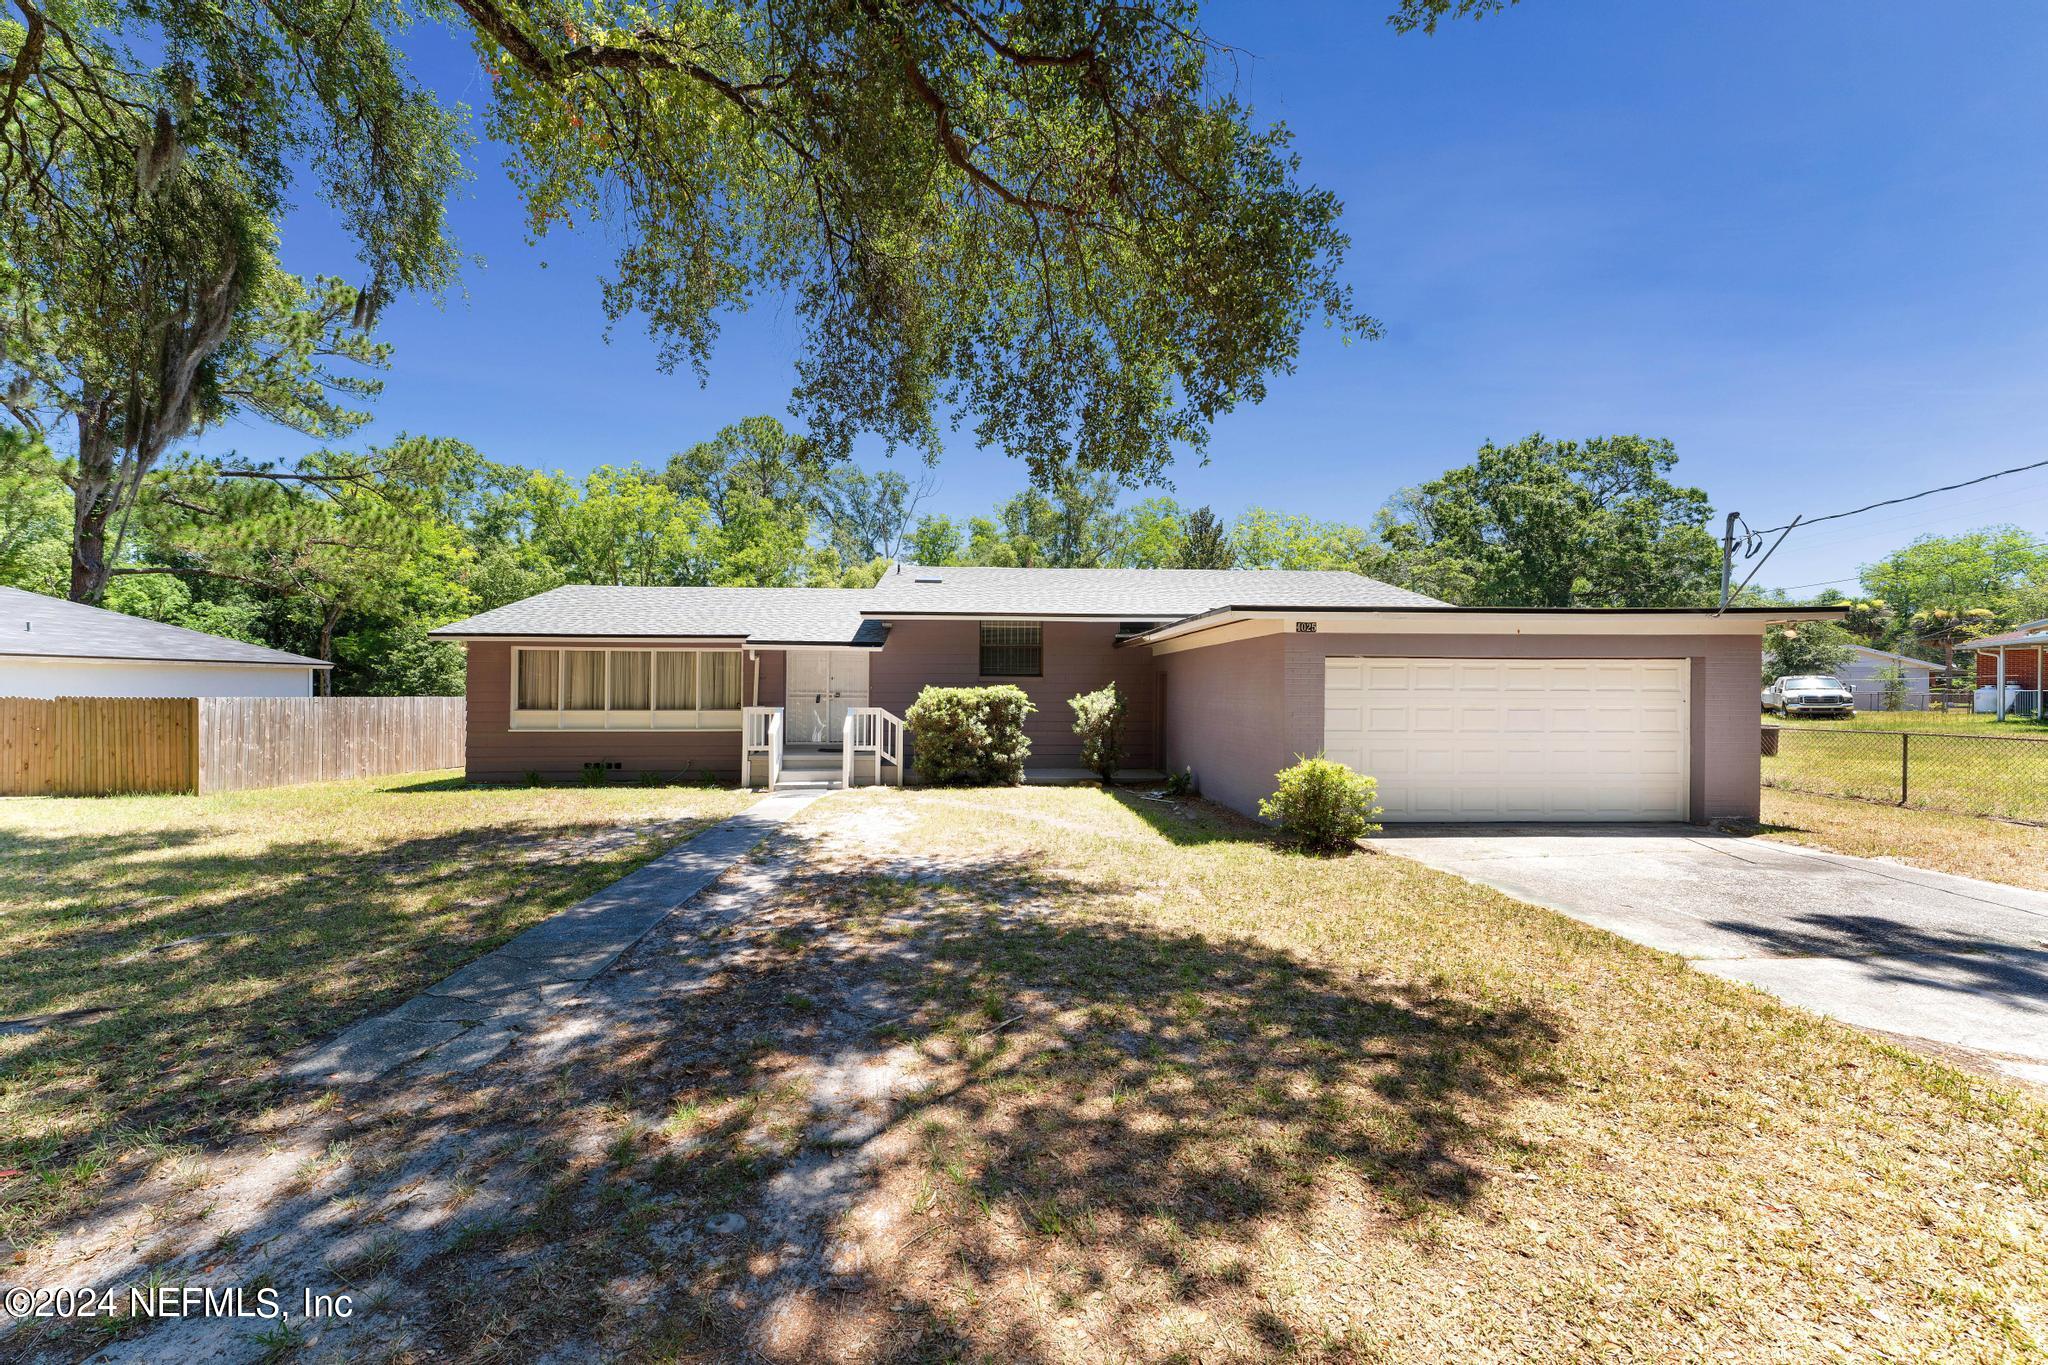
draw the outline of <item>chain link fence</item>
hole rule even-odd
[[[1765,725],[1762,736],[1762,781],[1765,786],[2048,825],[2048,738],[2035,738],[1860,729],[1825,729]]]

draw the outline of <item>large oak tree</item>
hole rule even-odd
[[[136,0],[12,0],[21,20],[0,25],[0,168],[40,213],[83,216],[93,200],[40,170],[51,147],[88,144],[155,168],[157,152],[212,138],[242,160],[246,183],[279,194],[303,163],[360,242],[372,303],[399,289],[439,286],[453,270],[439,210],[456,173],[453,117],[407,74],[397,39],[420,14],[464,24],[490,77],[489,126],[507,144],[535,234],[600,221],[621,243],[603,297],[615,320],[640,315],[670,365],[708,366],[722,320],[762,299],[789,300],[804,324],[792,407],[827,450],[842,453],[859,432],[932,452],[948,419],[968,423],[978,443],[1023,458],[1041,485],[1097,471],[1140,482],[1183,450],[1201,450],[1217,415],[1263,396],[1269,377],[1293,365],[1305,326],[1321,321],[1355,337],[1375,331],[1344,285],[1337,199],[1302,178],[1284,126],[1262,121],[1231,90],[1229,53],[1203,32],[1192,0],[682,0],[626,7],[589,0],[453,0],[450,7],[389,0],[229,0],[167,7]]]

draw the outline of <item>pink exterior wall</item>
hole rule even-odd
[[[1163,656],[1159,661],[1167,676],[1166,764],[1194,769],[1204,795],[1249,814],[1273,786],[1274,775],[1298,754],[1314,754],[1323,744],[1324,662],[1330,656],[1525,658],[1686,658],[1691,660],[1691,806],[1695,819],[1756,818],[1759,810],[1760,756],[1755,658],[1758,636],[1616,636],[1289,634],[1257,638]]]
[[[1006,679],[979,677],[979,629],[976,621],[914,621],[897,623],[883,648],[870,652],[870,703],[902,715],[924,685],[972,686],[1009,681],[1023,688],[1039,709],[1025,724],[1032,746],[1029,767],[1078,767],[1079,755],[1068,698],[1116,680],[1129,700],[1126,767],[1157,766],[1157,678],[1147,650],[1115,650],[1113,623],[1044,623],[1043,677]],[[643,772],[708,774],[738,780],[739,731],[512,731],[509,726],[511,645],[472,641],[468,646],[468,774],[472,781],[517,781],[533,771],[552,781],[577,778],[586,762],[619,762],[624,776]],[[761,706],[785,705],[787,654],[766,648],[747,662],[745,685]]]
[[[1156,669],[1147,649],[1116,649],[1114,623],[1045,622],[1042,627],[1044,676],[1037,678],[984,678],[979,675],[979,622],[971,620],[898,620],[892,624],[886,644],[874,655],[870,667],[870,703],[903,716],[923,686],[975,686],[1008,683],[1022,687],[1038,709],[1025,723],[1032,750],[1026,765],[1033,768],[1072,767],[1079,765],[1079,744],[1072,730],[1071,697],[1116,682],[1128,699],[1126,767],[1156,767]]]
[[[977,621],[898,620],[884,647],[871,653],[870,703],[903,715],[922,687],[1015,682],[1039,708],[1027,723],[1033,768],[1079,766],[1067,698],[1115,680],[1130,700],[1128,767],[1193,768],[1205,796],[1249,814],[1293,756],[1322,748],[1324,660],[1331,656],[1570,658],[1687,658],[1691,661],[1692,809],[1695,819],[1757,818],[1759,803],[1758,636],[1596,636],[1277,634],[1155,657],[1145,648],[1115,649],[1111,623],[1044,623],[1044,677],[1024,679],[980,678]],[[586,762],[620,762],[623,772],[695,773],[738,778],[738,731],[510,731],[510,645],[476,641],[469,645],[468,770],[472,781],[515,781],[535,770],[551,780],[574,779]],[[765,649],[760,652],[759,705],[783,704],[787,656]]]
[[[1283,729],[1284,637],[1273,635],[1160,656],[1156,662],[1165,679],[1164,766],[1171,770],[1192,769],[1202,795],[1244,813],[1256,813],[1258,799],[1272,791],[1274,774],[1288,763]],[[1320,745],[1320,733],[1310,751]]]
[[[736,729],[713,731],[512,731],[509,724],[511,696],[511,644],[473,641],[467,644],[467,778],[474,782],[518,782],[534,771],[550,782],[579,779],[584,763],[615,762],[622,764],[613,781],[650,771],[671,778],[711,776],[736,781],[739,773],[740,732]]]
[[[747,695],[750,705],[779,706],[786,704],[786,652],[781,650],[761,650],[748,662]]]

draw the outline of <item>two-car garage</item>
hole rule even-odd
[[[1158,661],[1165,698],[1163,758],[1167,767],[1191,772],[1205,797],[1252,812],[1296,756],[1323,753],[1375,779],[1386,822],[1701,822],[1758,818],[1760,771],[1756,660],[1766,625],[1811,614],[1775,608],[1483,608],[1397,606],[1313,611],[1238,606],[1160,628],[1139,639]]]
[[[1521,659],[1430,657],[1328,657],[1324,661],[1323,737],[1326,754],[1376,779],[1385,819],[1426,821],[1684,820],[1690,818],[1690,667],[1687,659]]]

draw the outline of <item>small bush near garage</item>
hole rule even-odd
[[[1346,765],[1320,756],[1302,759],[1277,775],[1278,789],[1259,803],[1260,815],[1275,822],[1289,838],[1310,853],[1336,853],[1350,848],[1358,838],[1382,828],[1371,819],[1380,813],[1374,779],[1355,772]]]
[[[1023,721],[1037,710],[1023,690],[1011,684],[976,688],[924,687],[905,715],[915,769],[920,780],[935,785],[1000,785],[1021,782],[1024,762],[1031,748],[1023,732]]]
[[[1082,765],[1099,776],[1105,786],[1111,784],[1124,757],[1124,728],[1129,705],[1114,682],[1107,687],[1071,698],[1069,703],[1075,714],[1074,732],[1081,742],[1080,754]]]

